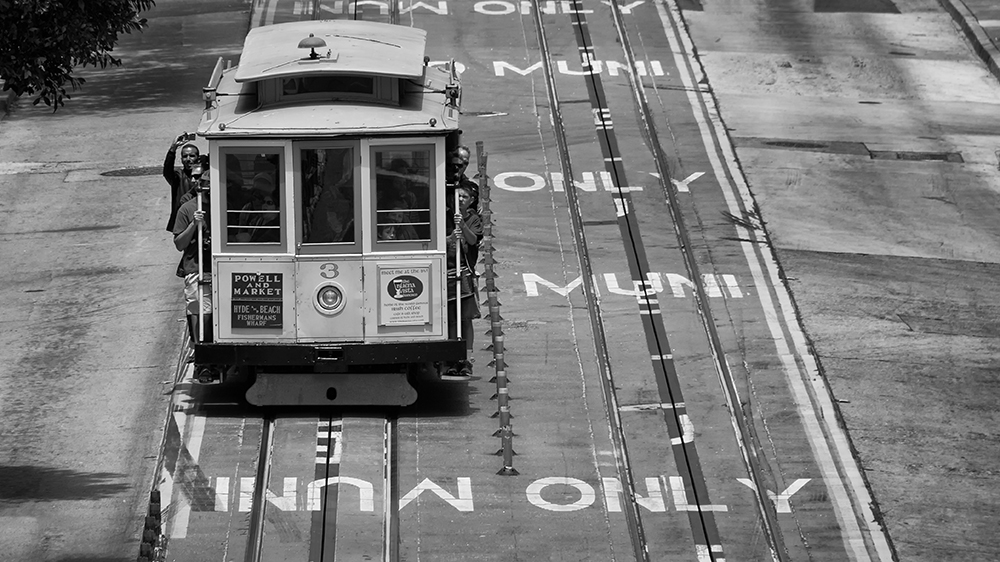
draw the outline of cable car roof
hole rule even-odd
[[[385,136],[403,134],[423,134],[438,135],[457,130],[460,113],[458,105],[451,105],[444,87],[453,79],[449,69],[438,66],[427,66],[422,77],[408,85],[399,106],[344,100],[309,100],[260,106],[253,91],[258,84],[250,83],[238,84],[234,78],[240,67],[223,71],[218,87],[219,95],[214,108],[205,111],[198,133],[211,138],[276,136],[281,137],[335,136],[350,135]]]
[[[426,32],[421,29],[381,23],[352,20],[324,20],[293,22],[255,28],[247,34],[235,79],[239,83],[289,76],[357,74],[403,77],[420,77],[423,72]],[[315,49],[319,59],[309,59],[310,49],[298,47],[300,40],[307,39],[311,33],[327,45]]]

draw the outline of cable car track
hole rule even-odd
[[[724,560],[722,542],[695,444],[685,436],[686,405],[656,296],[647,275],[651,270],[646,254],[611,116],[599,70],[585,76],[598,141],[607,171],[613,179],[616,190],[612,194],[616,207],[620,232],[639,303],[639,310],[664,410],[664,419],[672,441],[676,466],[687,490],[692,492],[696,509],[689,516],[697,552],[706,560]],[[580,259],[582,283],[591,320],[606,406],[614,444],[616,465],[628,503],[625,513],[635,561],[649,561],[649,547],[638,506],[627,441],[620,414],[614,374],[611,369],[606,332],[577,192],[570,179],[565,186],[575,245]],[[773,560],[787,560],[773,505],[766,499],[757,452],[759,448],[748,424],[737,388],[725,359],[722,341],[712,320],[713,316],[704,288],[697,282],[694,286],[698,312],[705,330],[744,464],[753,486],[759,522]],[[670,173],[641,84],[637,83],[635,59],[619,3],[609,2],[613,23],[628,70],[629,86],[642,136],[653,157],[685,267],[691,279],[701,278],[695,253],[674,188],[669,184]],[[549,48],[540,0],[532,0],[535,26],[561,167],[565,178],[575,178],[555,79],[553,56]],[[583,70],[591,69],[598,58],[581,2],[576,1],[577,9],[568,8]]]
[[[215,510],[207,502],[192,502],[191,482],[174,470],[178,478],[159,488],[169,502],[163,511],[165,540],[159,560],[191,560],[193,556],[223,556],[228,560],[259,562],[276,559],[297,559],[323,561],[364,559],[391,562],[399,560],[400,525],[399,518],[397,423],[396,415],[374,416],[326,416],[310,417],[268,414],[257,418],[243,417],[238,423],[246,428],[238,433],[248,438],[238,455],[224,454],[217,458],[219,446],[200,454],[194,449],[191,456],[200,457],[199,473],[225,474],[233,476],[206,478],[201,497],[215,496]],[[224,416],[209,417],[206,435],[195,435],[193,419],[208,414],[201,408],[188,412],[178,456],[183,456],[203,438],[217,442],[224,431]],[[221,510],[229,513],[225,520],[205,524],[210,515]],[[199,543],[199,536],[212,537],[211,541]],[[363,480],[364,476],[377,474],[382,478]],[[358,488],[356,494],[346,488]],[[219,549],[215,554],[206,549]]]
[[[563,18],[542,21],[547,12],[534,0],[532,11],[563,181],[573,236],[596,354],[598,375],[583,383],[598,391],[592,405],[574,403],[562,412],[581,413],[591,431],[608,429],[608,436],[590,437],[596,454],[572,468],[581,472],[586,464],[603,486],[606,511],[599,522],[606,523],[614,552],[628,539],[634,559],[643,562],[694,547],[699,560],[788,560],[770,495],[793,487],[780,484],[760,459],[752,420],[724,356],[728,353],[716,328],[704,286],[694,282],[687,342],[678,336],[675,312],[661,309],[650,263],[682,266],[691,280],[700,279],[698,250],[684,219],[685,205],[671,186],[669,167],[654,124],[657,118],[646,104],[629,36],[618,4],[610,4],[614,32],[591,37],[581,4],[563,3]],[[398,491],[397,419],[271,416],[243,412],[242,424],[252,428],[230,459],[210,459],[217,451],[226,454],[222,415],[207,422],[217,427],[211,452],[202,456],[202,481],[215,495],[216,519],[219,530],[206,534],[209,540],[226,541],[226,556],[251,562],[280,558],[271,549],[294,543],[299,550],[283,559],[321,560],[371,558],[393,561],[419,551],[431,539],[448,545],[449,532],[439,533],[420,523],[423,516],[442,520],[453,512],[474,512],[470,475],[495,474],[453,451],[463,438],[472,443],[471,416],[463,409],[471,396],[459,396],[460,407],[427,424],[418,406],[404,417],[405,496]],[[594,273],[627,262],[645,338],[645,348],[623,365],[615,331],[636,333],[635,307],[629,304],[629,323],[598,291]],[[524,500],[537,508],[559,513],[586,509],[598,496],[591,485],[566,471],[560,478],[541,475],[525,488]],[[564,49],[574,40],[585,70],[572,79],[575,97],[558,92],[549,35]],[[625,98],[605,89],[597,68],[599,47],[617,40],[612,56],[623,56],[630,71]],[[573,164],[586,161],[598,151],[605,164],[607,192],[581,201],[574,183]],[[651,161],[661,180],[640,199],[626,176],[625,157]],[[616,108],[629,107],[639,124],[631,129],[633,148],[640,138],[647,155],[620,150],[612,116]],[[487,517],[491,509],[508,510],[517,500],[502,483],[476,483],[502,501],[485,502],[476,516]],[[656,192],[657,206],[673,225],[644,222],[642,205]],[[330,16],[328,3],[312,0],[298,17],[318,20]],[[649,386],[629,395],[621,388],[630,368]],[[656,410],[655,429],[645,440],[634,420]],[[704,433],[715,432],[715,445],[695,447],[693,416]],[[363,461],[345,452],[344,446],[362,442]],[[396,22],[400,8],[394,1],[380,15]],[[439,504],[410,504],[428,490]],[[559,486],[574,488],[580,497],[558,497]],[[706,356],[705,364],[691,368],[691,355]],[[670,541],[679,531],[691,534],[687,542]],[[368,15],[354,3],[349,19]],[[601,242],[611,242],[611,256],[600,254]],[[615,219],[608,220],[608,194],[614,203]],[[185,561],[183,540],[172,558]],[[614,466],[601,464],[604,453],[613,454]],[[362,504],[341,504],[347,495],[354,502],[356,490]],[[606,513],[622,511],[624,526]],[[372,485],[377,466],[381,466],[381,484]],[[563,119],[560,101],[576,119]],[[638,402],[647,389],[654,400]],[[637,489],[645,475],[646,497]],[[710,415],[705,412],[724,400],[725,404]],[[341,464],[346,458],[355,463],[350,471]],[[600,198],[604,208],[586,207]],[[609,236],[601,226],[618,226]],[[364,528],[363,540],[351,531]],[[628,295],[616,285],[608,291]],[[732,517],[717,515],[731,507]],[[672,251],[681,258],[662,259]],[[669,244],[649,244],[672,237]],[[405,513],[400,529],[400,503]],[[198,466],[198,452],[190,456]],[[373,511],[382,517],[374,524]]]

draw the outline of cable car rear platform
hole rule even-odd
[[[442,360],[461,360],[466,358],[466,347],[463,339],[440,341],[324,344],[220,343],[203,343],[195,345],[194,356],[196,364],[208,364],[238,366],[252,365],[265,366],[338,365],[369,365],[406,364]]]
[[[426,342],[363,343],[334,345],[287,344],[205,343],[196,345],[194,351],[196,380],[221,382],[223,373],[234,368],[251,368],[254,381],[245,394],[247,401],[255,406],[410,405],[416,401],[417,393],[410,380],[419,373],[433,377],[440,374],[430,364],[436,361],[458,361],[467,358],[464,339]]]

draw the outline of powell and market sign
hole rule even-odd
[[[283,273],[232,273],[232,328],[267,329],[282,329],[283,307]]]

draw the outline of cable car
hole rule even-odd
[[[211,333],[194,345],[195,379],[212,383],[240,369],[255,376],[246,398],[255,405],[408,405],[417,399],[410,377],[415,365],[466,359],[457,313],[449,319],[446,244],[452,217],[446,217],[446,153],[458,143],[461,84],[454,62],[431,66],[425,56],[425,30],[366,21],[337,20],[284,23],[253,29],[246,38],[239,65],[224,69],[221,58],[204,93],[206,107],[197,133],[209,142],[212,299]]]

